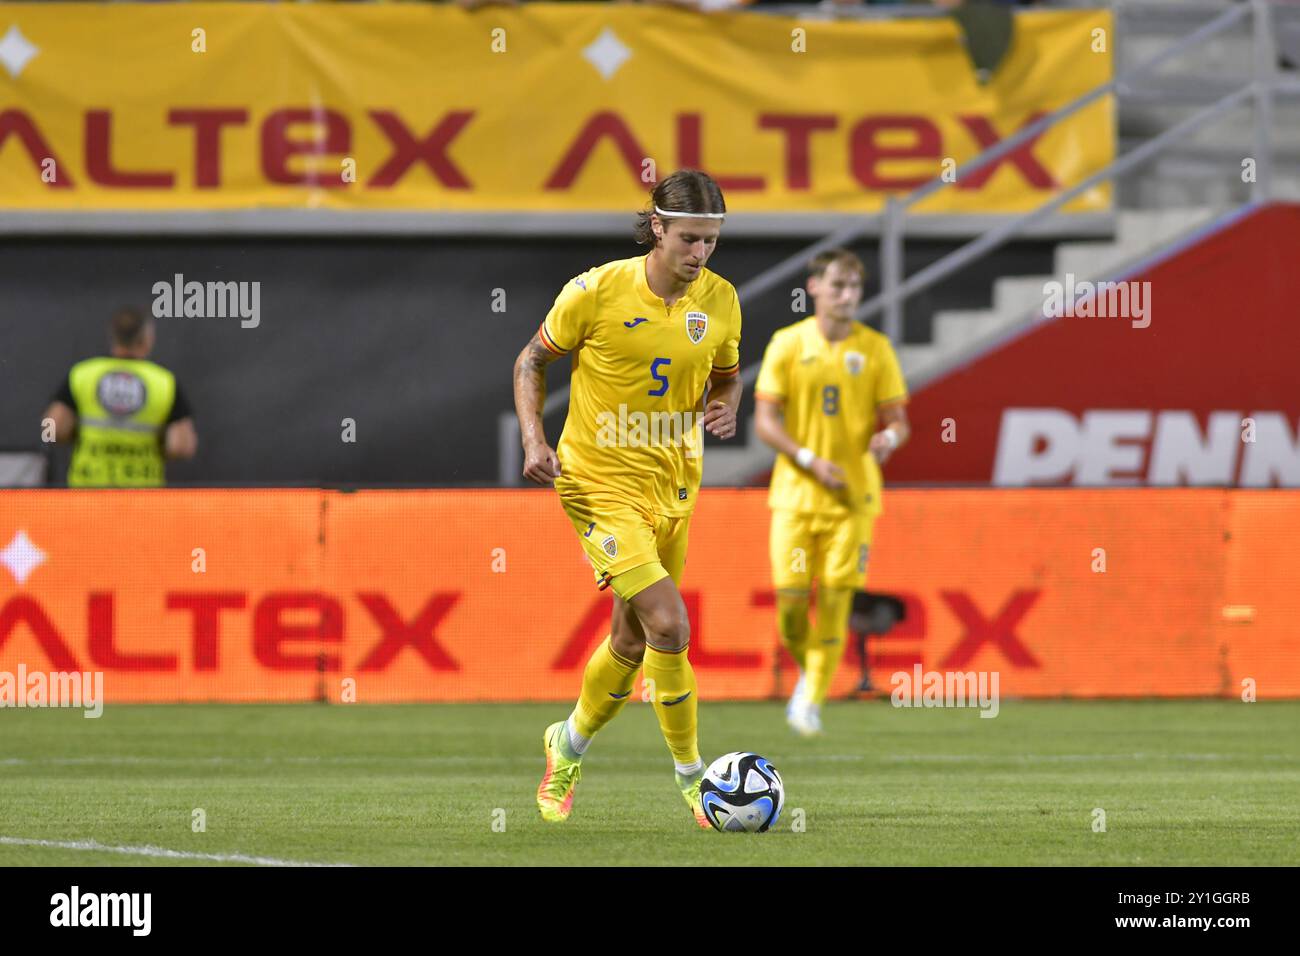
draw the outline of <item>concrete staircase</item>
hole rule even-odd
[[[1212,206],[1180,209],[1122,210],[1117,213],[1117,234],[1112,241],[1065,242],[1056,247],[1053,274],[1038,276],[1003,276],[994,281],[992,306],[986,309],[938,311],[934,317],[934,341],[924,345],[904,345],[899,351],[900,364],[909,381],[923,381],[995,338],[1042,316],[1045,283],[1052,281],[1064,282],[1067,274],[1073,274],[1075,281],[1107,279],[1214,219],[1220,212]]]

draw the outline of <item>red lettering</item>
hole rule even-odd
[[[168,654],[129,654],[118,650],[115,645],[114,628],[114,599],[112,593],[97,592],[89,594],[87,607],[89,652],[92,662],[102,668],[123,671],[176,671],[178,664],[176,656]]]
[[[906,617],[893,626],[887,634],[870,634],[867,643],[868,666],[875,668],[908,668],[922,661],[921,650],[894,652],[871,652],[871,642],[883,640],[910,640],[923,641],[926,633],[926,614],[924,602],[917,596],[911,593],[900,592],[891,594],[904,603]],[[774,608],[776,604],[775,592],[768,590],[756,590],[751,592],[750,605],[756,607]],[[856,641],[851,641],[846,647],[844,661],[847,666],[861,661],[857,652]],[[796,666],[782,643],[778,651],[781,670],[790,669]],[[854,621],[850,618],[850,631]]]
[[[329,188],[344,186],[341,165],[337,164],[335,170],[311,169],[302,173],[292,172],[289,168],[290,157],[303,154],[322,157],[328,154],[345,155],[350,148],[351,132],[347,119],[337,111],[321,108],[290,108],[275,111],[268,115],[262,126],[261,133],[263,175],[269,182],[289,185],[306,184]],[[324,127],[315,138],[307,140],[289,140],[288,131],[293,124],[312,123]]]
[[[1002,164],[1010,162],[1019,170],[1032,187],[1045,190],[1057,188],[1057,183],[1031,152],[1034,145],[1047,131],[1043,130],[1009,153],[977,170],[966,174],[956,184],[958,189],[974,190],[982,188]],[[973,115],[958,117],[973,135],[982,151],[995,145],[1001,141],[988,118]],[[1029,117],[1022,125],[1022,129],[1046,115],[1040,112]]]
[[[168,114],[168,122],[172,125],[193,125],[195,136],[195,187],[200,188],[217,188],[221,185],[220,168],[220,142],[221,128],[226,125],[245,125],[248,120],[248,111],[241,109],[173,109]]]
[[[923,660],[922,652],[919,648],[912,651],[893,650],[884,652],[871,649],[874,641],[924,641],[927,627],[925,603],[914,594],[899,592],[892,595],[904,603],[905,617],[896,623],[886,634],[872,634],[867,638],[868,666],[875,668],[910,669]]]
[[[694,168],[703,170],[701,138],[701,115],[694,113],[686,113],[677,115],[677,131],[679,168]],[[720,188],[725,191],[758,191],[765,188],[765,179],[760,176],[730,175],[711,173]]]
[[[372,110],[368,113],[388,138],[393,147],[393,153],[369,182],[370,187],[391,187],[417,161],[423,161],[441,184],[449,188],[466,189],[471,187],[470,182],[446,155],[447,147],[473,117],[473,111],[457,111],[449,113],[421,140],[417,140],[393,111]]]
[[[596,597],[568,636],[558,655],[554,658],[550,666],[552,670],[569,670],[586,661],[599,641],[610,634],[610,622],[613,604],[612,597]]]
[[[48,658],[53,669],[58,672],[80,671],[81,667],[38,603],[32,598],[22,595],[17,595],[8,600],[0,611],[0,649],[4,646],[14,627],[20,622],[25,623]]]
[[[693,666],[708,668],[754,669],[762,667],[762,657],[761,653],[736,651],[718,652],[709,651],[704,644],[704,631],[701,625],[701,597],[699,591],[683,591],[682,598],[687,609],[690,633],[689,659]]]
[[[959,669],[971,661],[985,643],[995,644],[1011,663],[1019,667],[1036,668],[1041,666],[1014,633],[1014,628],[1040,595],[1040,590],[1017,590],[993,620],[985,620],[970,598],[962,591],[941,591],[940,595],[965,627],[965,635],[938,666],[943,669]]]
[[[612,612],[612,598],[596,598],[567,637],[563,647],[550,666],[552,670],[568,670],[583,664],[603,638],[610,633],[609,622]],[[682,598],[687,609],[690,634],[689,658],[693,666],[712,668],[754,669],[762,666],[762,655],[754,652],[716,652],[708,650],[705,645],[700,613],[701,597],[698,591],[683,591]]]
[[[174,176],[167,171],[145,172],[120,171],[113,167],[111,156],[111,136],[112,116],[108,110],[91,110],[86,113],[85,128],[85,153],[86,171],[92,181],[104,186],[119,188],[152,188],[171,189],[174,184]]]
[[[602,111],[592,116],[546,182],[545,188],[549,190],[568,189],[573,185],[579,173],[602,138],[608,137],[614,144],[639,187],[646,185],[641,180],[641,163],[647,154],[618,115],[608,111]]]
[[[759,116],[758,124],[761,129],[774,129],[783,133],[785,144],[785,186],[791,190],[806,190],[811,189],[810,158],[812,133],[821,130],[829,131],[837,128],[837,118],[832,114],[816,115],[766,113]]]
[[[209,671],[218,669],[220,613],[224,609],[243,609],[246,605],[246,595],[239,592],[218,592],[214,593],[167,593],[165,606],[170,610],[189,610],[193,613],[192,636],[194,671]]]
[[[916,177],[887,177],[878,173],[876,167],[882,160],[897,159],[939,159],[941,154],[941,139],[939,130],[931,121],[922,116],[902,115],[883,115],[864,119],[854,126],[850,134],[850,171],[857,181],[869,190],[908,190],[916,188],[934,178],[933,174]],[[877,142],[880,133],[901,130],[914,134],[914,143],[910,146],[884,146]]]
[[[433,594],[412,622],[405,624],[385,596],[378,593],[358,593],[357,597],[383,631],[381,640],[357,668],[361,671],[384,670],[405,646],[417,651],[433,670],[456,671],[460,669],[458,664],[437,641],[434,632],[435,627],[460,598],[458,593]]]
[[[45,160],[54,160],[55,178],[45,184],[52,188],[70,188],[73,184],[72,178],[66,172],[66,167],[56,155],[27,114],[20,110],[6,110],[0,113],[0,150],[11,134],[17,135],[37,168],[43,172],[42,166]]]
[[[313,671],[318,667],[317,654],[286,654],[283,646],[286,642],[309,640],[325,643],[340,643],[343,638],[343,610],[339,603],[327,595],[311,592],[274,592],[266,595],[258,604],[254,612],[254,654],[263,666],[273,670]],[[316,620],[305,623],[286,623],[283,619],[285,612],[315,611]],[[321,653],[324,670],[338,671],[341,666],[338,655]]]

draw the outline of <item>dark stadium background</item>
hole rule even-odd
[[[470,485],[497,481],[497,415],[512,408],[511,367],[567,278],[603,261],[645,253],[629,237],[627,241],[546,237],[517,240],[447,237],[434,239],[196,238],[97,239],[31,238],[0,241],[0,321],[6,328],[0,373],[0,448],[38,450],[32,428],[71,362],[105,350],[107,316],[119,304],[150,309],[153,284],[182,272],[187,281],[261,281],[261,323],[242,329],[238,318],[161,318],[154,359],[174,370],[191,400],[201,438],[197,458],[168,465],[171,485]],[[988,303],[996,275],[1050,272],[1052,244],[1027,241],[1009,245],[908,306],[905,341],[928,341],[933,311]],[[736,285],[806,246],[808,241],[733,239],[724,236],[709,266]],[[742,366],[757,362],[773,331],[802,317],[792,312],[788,286],[745,306]],[[957,244],[918,240],[908,246],[907,271],[923,268]],[[547,372],[551,390],[568,381],[568,362],[560,362]],[[338,440],[345,416],[357,420],[356,444]],[[69,453],[56,449],[53,482],[61,485]],[[506,312],[492,312],[492,289],[506,289]],[[879,257],[874,242],[853,247],[871,264]],[[563,411],[547,418],[548,435],[557,442]],[[873,274],[864,293],[869,298],[880,289]]]

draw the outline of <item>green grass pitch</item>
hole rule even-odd
[[[589,750],[571,819],[562,826],[543,824],[535,808],[543,727],[568,712],[564,704],[488,705],[225,705],[111,706],[95,721],[74,710],[0,710],[0,865],[212,865],[211,859],[155,857],[17,843],[25,841],[162,848],[187,854],[240,855],[298,862],[359,864],[942,865],[1294,865],[1300,862],[1300,702],[1003,702],[999,717],[982,720],[974,710],[900,709],[874,701],[828,705],[826,736],[808,743],[790,735],[778,703],[703,703],[701,741],[707,759],[729,750],[753,750],[768,756],[785,776],[788,800],[780,823],[767,835],[721,834],[696,829],[674,785],[670,760],[650,707],[634,701]],[[206,832],[192,832],[193,810],[206,813]],[[1105,832],[1094,832],[1094,808],[1105,811]]]

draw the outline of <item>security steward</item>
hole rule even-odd
[[[155,487],[164,485],[164,460],[192,458],[197,450],[197,436],[190,406],[173,372],[147,359],[156,341],[154,320],[133,309],[121,309],[110,322],[111,355],[86,359],[73,365],[45,413],[45,419],[53,421],[55,442],[75,441],[67,478],[69,487]]]

